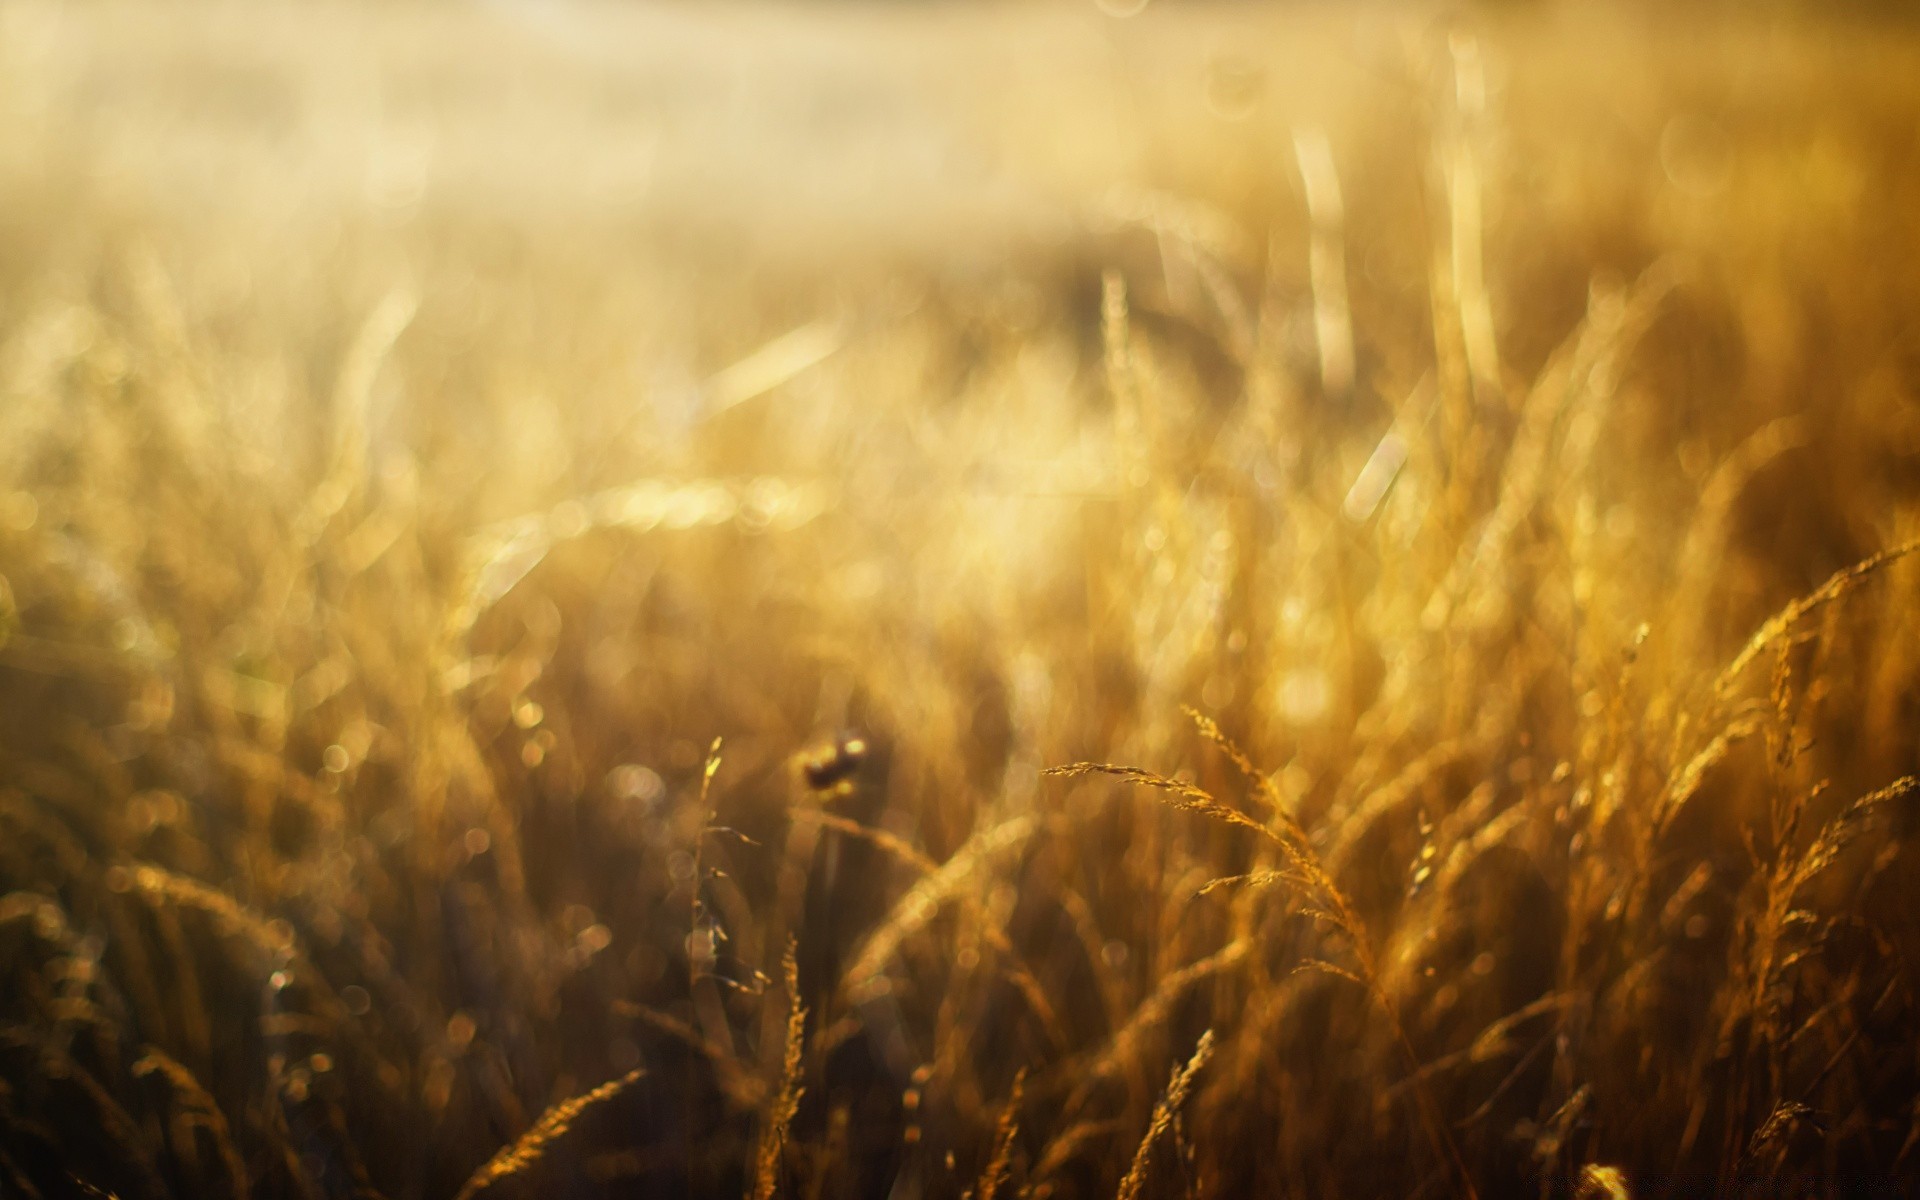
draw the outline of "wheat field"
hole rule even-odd
[[[0,2],[0,1197],[604,1197],[1497,1197],[1898,1196],[1920,1180],[1920,314],[1920,36],[1883,18],[1751,4],[1673,12],[1596,5],[1251,7],[1222,4],[274,3]]]

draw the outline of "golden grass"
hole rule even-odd
[[[1920,39],[1897,21],[1751,12],[1639,14],[1551,4],[1463,10],[1037,4],[1016,8],[246,5],[0,5],[0,1193],[111,1196],[880,1195],[1031,1197],[1847,1195],[1918,1188],[1920,555]]]
[[[1019,1130],[1019,1116],[1024,1097],[1025,1071],[1023,1067],[1016,1074],[1007,1100],[995,1125],[991,1157],[971,1193],[972,1200],[993,1200],[1008,1178]]]
[[[207,1133],[226,1177],[227,1194],[238,1199],[250,1195],[249,1173],[231,1137],[228,1122],[217,1101],[185,1066],[150,1046],[143,1056],[132,1065],[132,1073],[136,1078],[155,1076],[165,1079],[177,1099],[175,1113],[168,1130],[176,1152],[191,1163],[197,1158],[196,1143],[200,1129]]]
[[[1174,1070],[1165,1093],[1155,1107],[1148,1128],[1136,1150],[1128,1170],[1122,1178],[1117,1194],[1120,1200],[1136,1200],[1145,1185],[1154,1146],[1171,1128],[1192,1087],[1193,1080],[1211,1055],[1213,1047],[1213,1033],[1209,1030],[1203,1033],[1193,1053],[1186,1063]]]
[[[456,1200],[466,1200],[497,1185],[502,1181],[527,1172],[546,1155],[551,1144],[566,1134],[581,1115],[635,1085],[644,1075],[643,1070],[635,1070],[551,1107],[520,1137],[500,1150],[471,1176],[456,1195]]]
[[[788,1000],[786,1035],[778,1088],[770,1090],[771,1101],[763,1115],[751,1194],[754,1200],[771,1200],[779,1189],[782,1171],[782,1160],[803,1091],[801,1080],[804,1062],[807,1010],[801,999],[796,947],[790,940],[784,962],[784,982]]]

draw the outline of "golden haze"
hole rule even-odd
[[[1754,6],[1676,18],[1553,4],[1484,9],[1086,5],[138,4],[0,4],[0,1194],[30,1196],[1499,1196],[1835,1195],[1920,1180],[1915,811],[1920,489],[1920,44],[1903,27]]]

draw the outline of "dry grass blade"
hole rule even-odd
[[[1483,1063],[1518,1049],[1511,1036],[1515,1030],[1526,1022],[1538,1017],[1563,1011],[1571,1001],[1568,996],[1557,994],[1549,994],[1495,1021],[1482,1030],[1466,1048],[1426,1062],[1416,1074],[1400,1081],[1388,1089],[1387,1096],[1397,1096],[1411,1087],[1424,1085],[1436,1077],[1463,1065]]]
[[[1841,851],[1864,832],[1867,822],[1887,805],[1920,791],[1920,777],[1905,776],[1854,801],[1823,827],[1793,871],[1787,894],[1789,898],[1834,862]]]
[[[66,1180],[74,1187],[78,1189],[80,1194],[98,1200],[120,1200],[119,1196],[115,1193],[102,1188],[68,1171]]]
[[[722,739],[716,736],[710,744],[700,778],[697,813],[699,820],[692,851],[692,869],[687,883],[688,893],[687,922],[689,950],[686,961],[690,993],[695,997],[696,1008],[710,1032],[716,1029],[724,1031],[718,1041],[724,1041],[725,1022],[714,999],[715,982],[707,976],[712,969],[715,949],[711,931],[702,930],[709,914],[703,892],[707,879],[704,857],[707,836],[714,819],[711,796],[713,781],[721,766]]]
[[[403,289],[389,293],[366,318],[349,347],[336,382],[333,399],[333,442],[327,473],[310,497],[301,532],[306,539],[315,536],[354,496],[365,482],[368,452],[369,409],[373,398],[376,376],[394,344],[414,318],[418,299]]]
[[[1843,596],[1867,577],[1920,550],[1920,538],[1875,554],[1837,572],[1817,589],[1793,601],[1762,624],[1739,653],[1717,677],[1714,684],[1714,694],[1723,697],[1730,692],[1734,682],[1757,656],[1773,645],[1804,617]]]
[[[291,928],[284,922],[268,918],[242,904],[221,890],[153,865],[141,864],[131,868],[130,879],[135,890],[151,901],[162,901],[203,912],[213,917],[224,932],[241,937],[271,957],[292,957],[297,951]]]
[[[1135,1056],[1145,1036],[1164,1022],[1182,996],[1196,983],[1230,968],[1245,959],[1251,948],[1245,941],[1235,941],[1212,954],[1162,976],[1153,993],[1139,1005],[1126,1025],[1113,1038],[1108,1048],[1086,1073],[1086,1080],[1093,1081],[1113,1075]]]
[[[1130,1166],[1117,1191],[1117,1200],[1136,1200],[1145,1184],[1154,1145],[1169,1129],[1191,1090],[1194,1078],[1212,1054],[1214,1034],[1210,1029],[1203,1033],[1191,1057],[1173,1072],[1166,1092],[1155,1108],[1147,1131],[1136,1150]]]
[[[1018,817],[975,835],[936,871],[919,881],[894,907],[888,919],[870,936],[843,977],[843,987],[855,986],[879,973],[906,939],[921,930],[947,902],[996,856],[1026,842],[1036,826],[1032,818]]]
[[[1088,1144],[1121,1128],[1115,1120],[1072,1120],[1085,1106],[1097,1084],[1118,1074],[1136,1059],[1147,1036],[1167,1019],[1175,1005],[1192,985],[1245,960],[1250,946],[1244,941],[1235,941],[1213,954],[1162,976],[1153,994],[1143,1001],[1097,1060],[1083,1070],[1074,1064],[1071,1069],[1079,1082],[1063,1108],[1064,1120],[1073,1122],[1049,1141],[1032,1173],[1034,1195],[1045,1196],[1052,1193],[1051,1180]]]
[[[925,877],[939,872],[940,865],[898,837],[886,831],[830,813],[810,808],[795,810],[794,819],[806,820],[874,845]],[[1057,1045],[1064,1045],[1056,1011],[1029,969],[1019,961],[1016,950],[1004,931],[983,920],[981,932],[983,937],[1004,959],[1010,980]],[[962,896],[969,909],[984,917],[984,908]],[[871,975],[850,975],[850,979],[867,979]]]
[[[651,478],[567,500],[549,510],[502,521],[471,533],[463,544],[464,584],[459,600],[449,609],[442,631],[455,644],[465,638],[481,615],[505,598],[559,546],[598,529],[642,533],[658,528],[683,529],[720,526],[742,519],[774,528],[793,529],[810,522],[833,506],[833,494],[814,482],[766,477],[744,480],[712,477],[673,481]]]
[[[1026,1072],[1023,1067],[1015,1076],[1008,1099],[996,1121],[993,1152],[973,1192],[973,1200],[993,1200],[1008,1177],[1019,1128],[1019,1114],[1024,1095]]]
[[[1305,896],[1332,909],[1327,918],[1354,939],[1368,975],[1372,975],[1371,945],[1366,939],[1358,916],[1304,831],[1288,811],[1270,780],[1254,766],[1250,758],[1209,717],[1190,707],[1183,709],[1202,735],[1219,748],[1264,798],[1285,832],[1285,837],[1264,826],[1256,826],[1279,846],[1290,867],[1287,871],[1257,873],[1259,884],[1282,881],[1295,882]]]
[[[792,330],[776,338],[712,377],[708,384],[713,411],[730,408],[772,391],[835,353],[845,343],[845,333],[832,320],[820,320]]]
[[[1124,453],[1139,454],[1143,431],[1142,399],[1131,347],[1127,292],[1123,276],[1118,271],[1110,269],[1103,273],[1101,319],[1107,387],[1115,406],[1116,420]]]
[[[1083,762],[1048,768],[1043,775],[1071,778],[1092,775],[1105,775],[1151,788],[1161,793],[1171,807],[1250,829],[1276,841],[1281,839],[1271,829],[1225,804],[1198,787],[1139,768],[1112,764]]]
[[[1775,419],[1746,437],[1716,468],[1704,487],[1677,560],[1681,576],[1674,591],[1676,615],[1671,622],[1682,638],[1696,638],[1701,633],[1708,599],[1714,594],[1714,576],[1723,563],[1735,506],[1745,488],[1762,469],[1789,451],[1805,446],[1809,439],[1808,421],[1797,415]]]
[[[119,1166],[151,1196],[168,1194],[140,1126],[102,1083],[63,1048],[45,1041],[36,1031],[10,1025],[0,1025],[0,1049],[20,1049],[33,1057],[38,1074],[46,1080],[65,1080],[73,1086],[86,1107],[84,1113],[68,1111],[79,1127],[90,1124],[121,1159]],[[0,1088],[0,1100],[12,1100],[12,1080]]]
[[[1765,722],[1759,714],[1747,714],[1734,720],[1717,734],[1674,775],[1656,802],[1651,827],[1656,838],[1665,832],[1679,812],[1698,791],[1708,772],[1725,759],[1733,748],[1760,730]]]
[[[568,1132],[575,1120],[588,1110],[618,1095],[644,1076],[643,1069],[635,1069],[616,1079],[551,1107],[517,1140],[497,1153],[471,1176],[456,1195],[456,1200],[468,1200],[502,1180],[524,1172],[544,1156],[551,1144]]]
[[[1327,861],[1337,867],[1343,864],[1351,851],[1378,822],[1399,809],[1435,780],[1446,769],[1466,760],[1482,749],[1474,738],[1455,738],[1428,748],[1398,770],[1393,777],[1377,787],[1370,787],[1359,793],[1348,803],[1337,806],[1330,820],[1333,839],[1326,855]]]
[[[1330,399],[1343,398],[1351,387],[1354,374],[1353,336],[1345,268],[1344,209],[1337,172],[1327,137],[1318,130],[1297,132],[1294,139],[1296,156],[1306,195],[1311,224],[1310,259],[1314,322],[1323,394]]]
[[[1294,967],[1294,973],[1317,973],[1329,975],[1367,987],[1367,980],[1354,971],[1322,959],[1308,958],[1301,961]]]
[[[812,808],[801,808],[794,811],[793,815],[796,820],[810,821],[828,829],[868,842],[925,876],[940,870],[939,864],[900,838],[882,829],[860,823],[839,815]]]
[[[800,998],[796,943],[790,939],[784,960],[784,976],[789,1002],[780,1086],[764,1117],[757,1151],[751,1196],[756,1200],[771,1200],[777,1191],[783,1154],[803,1089],[800,1084],[804,1051],[804,1039],[807,1011]]]
[[[1499,596],[1499,590],[1486,591],[1489,582],[1504,579],[1513,538],[1539,504],[1562,443],[1558,436],[1570,411],[1600,400],[1616,381],[1618,363],[1651,324],[1657,308],[1675,283],[1670,263],[1657,262],[1647,268],[1625,295],[1601,304],[1590,303],[1586,320],[1553,356],[1520,405],[1520,424],[1502,465],[1497,502],[1472,535],[1463,541],[1450,569],[1428,603],[1421,619],[1430,628],[1439,628],[1469,610],[1469,601],[1478,596]],[[1496,385],[1498,376],[1476,373],[1476,384]]]
[[[1312,881],[1298,872],[1268,870],[1212,879],[1195,893],[1196,897],[1206,896],[1231,887],[1242,887],[1254,889],[1284,884],[1297,889],[1305,890],[1312,886]]]
[[[1023,1197],[1030,1196],[1042,1200],[1057,1191],[1052,1179],[1085,1149],[1099,1140],[1117,1135],[1125,1130],[1125,1122],[1117,1118],[1077,1122],[1052,1140],[1032,1173],[1038,1182],[1021,1193]]]
[[[1220,750],[1251,785],[1276,817],[1286,822],[1291,830],[1297,828],[1293,817],[1272,781],[1266,774],[1258,770],[1248,755],[1221,728],[1215,720],[1191,706],[1182,706],[1182,711],[1195,726],[1199,733]]]
[[[164,1078],[181,1104],[180,1129],[175,1139],[188,1145],[194,1128],[204,1129],[213,1141],[227,1175],[231,1195],[237,1199],[250,1195],[249,1175],[240,1151],[233,1142],[227,1120],[218,1103],[191,1071],[156,1047],[148,1046],[131,1070],[136,1078],[158,1075]]]
[[[716,1081],[731,1103],[742,1109],[752,1110],[764,1103],[766,1090],[762,1081],[746,1072],[738,1062],[722,1048],[676,1017],[646,1006],[627,1001],[615,1001],[613,1011],[617,1014],[635,1019],[676,1039],[708,1060],[714,1067]]]
[[[1224,805],[1199,788],[1137,768],[1103,764],[1083,763],[1052,769],[1047,773],[1060,775],[1107,774],[1153,787],[1169,795],[1171,805],[1259,830],[1276,844],[1292,869],[1282,877],[1298,874],[1306,886],[1302,889],[1310,904],[1301,911],[1332,926],[1348,936],[1357,969],[1351,970],[1314,959],[1303,965],[1308,970],[1319,970],[1361,983],[1386,1018],[1413,1084],[1420,1119],[1437,1154],[1452,1167],[1465,1196],[1477,1196],[1472,1177],[1433,1096],[1421,1080],[1420,1064],[1396,1005],[1383,985],[1371,938],[1356,908],[1328,871],[1323,860],[1297,825],[1281,810],[1276,818],[1285,822],[1289,836],[1283,836]],[[1186,710],[1203,735],[1220,747],[1241,772],[1259,784],[1261,777],[1248,758],[1211,720],[1191,708]],[[1495,825],[1502,831],[1521,814],[1517,808]],[[1494,826],[1483,832],[1497,834]]]

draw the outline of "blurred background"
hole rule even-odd
[[[1914,1184],[1920,1128],[1911,799],[1920,663],[1911,545],[1920,515],[1920,40],[1898,6],[1320,3],[68,3],[4,0],[0,42],[0,1196],[944,1195],[1839,1195]]]

